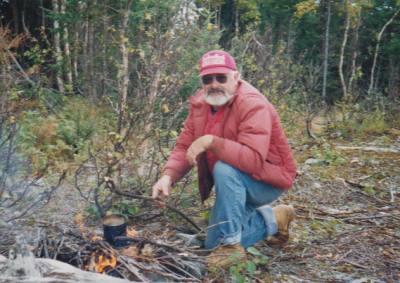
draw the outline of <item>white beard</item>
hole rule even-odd
[[[222,106],[226,104],[234,95],[229,95],[229,93],[224,90],[221,89],[217,89],[223,92],[223,96],[219,95],[216,97],[212,94],[209,93],[212,91],[216,89],[209,89],[206,94],[205,97],[205,102],[213,106]]]

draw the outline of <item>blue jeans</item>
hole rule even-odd
[[[208,230],[205,242],[206,249],[213,249],[218,245],[235,244],[240,242],[244,248],[248,247],[268,237],[276,234],[278,229],[276,219],[271,207],[267,204],[271,203],[277,199],[284,191],[275,188],[263,182],[252,179],[249,175],[225,163],[218,161],[214,168],[213,174],[215,185],[216,200],[211,215],[209,226],[226,221],[229,222],[216,225]]]

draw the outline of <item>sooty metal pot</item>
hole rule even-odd
[[[119,247],[126,246],[127,242],[126,241],[116,240],[114,241],[115,237],[122,236],[126,236],[126,220],[124,216],[116,214],[105,216],[101,221],[103,225],[104,237],[105,240],[112,245]]]

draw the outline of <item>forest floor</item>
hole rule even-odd
[[[269,258],[267,263],[259,263],[253,277],[243,269],[242,274],[246,275],[249,282],[400,282],[400,138],[397,134],[383,136],[367,136],[357,139],[326,138],[321,137],[317,140],[300,140],[291,139],[292,148],[298,164],[298,175],[292,189],[286,192],[273,206],[280,203],[292,204],[296,211],[296,218],[291,227],[290,241],[284,248],[269,248],[264,240],[253,246]],[[13,236],[23,233],[30,235],[33,240],[39,236],[38,219],[54,223],[63,223],[67,226],[77,225],[76,216],[82,213],[87,205],[75,190],[71,188],[72,184],[64,183],[49,204],[34,216],[13,222],[11,226],[0,228],[0,254],[7,256],[10,247],[13,243]],[[176,230],[177,225],[172,225],[164,212],[164,217],[141,222],[137,219],[132,221],[142,237],[162,238],[166,241]],[[234,282],[229,271],[210,271],[203,277],[203,282]],[[95,219],[88,217],[85,221],[86,233],[93,232],[99,226]],[[188,215],[193,215],[193,208],[189,208]],[[248,260],[252,260],[253,255],[248,252]],[[147,208],[154,210],[154,206],[150,204]],[[346,149],[339,149],[338,146],[350,147]]]
[[[359,140],[348,141],[342,140],[330,140],[325,142],[324,161],[313,165],[305,164],[310,157],[310,148],[315,147],[317,151],[321,149],[321,144],[304,144],[293,147],[299,166],[298,175],[293,189],[279,199],[278,203],[290,203],[296,208],[296,219],[292,225],[290,242],[283,249],[271,249],[264,242],[256,245],[262,253],[268,256],[267,275],[259,278],[270,278],[266,281],[288,282],[400,282],[400,138],[365,137]],[[359,149],[336,150],[335,146],[369,147],[371,151]],[[384,149],[397,149],[397,152],[388,152]],[[334,164],[336,159],[343,158],[338,165]]]

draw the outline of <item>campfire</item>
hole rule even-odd
[[[91,253],[89,260],[89,264],[85,264],[85,270],[104,274],[112,269],[117,266],[117,260],[113,252],[108,250],[101,248]],[[136,256],[138,255],[136,247],[129,247],[122,250],[122,254],[132,256]],[[138,233],[134,228],[128,227],[125,234],[129,237],[136,237]],[[91,242],[95,242],[104,241],[103,237],[96,235],[91,237]]]
[[[196,247],[186,248],[186,243],[176,238],[171,238],[173,233],[166,228],[162,236],[157,236],[144,230],[139,231],[131,227],[127,227],[126,221],[119,216],[113,216],[102,219],[103,231],[100,230],[101,226],[94,223],[89,227],[84,222],[82,217],[78,216],[75,222],[55,223],[44,221],[39,221],[39,231],[40,239],[34,243],[28,239],[27,243],[33,243],[25,247],[33,253],[32,259],[42,264],[52,265],[55,271],[46,273],[52,276],[61,270],[60,265],[65,263],[77,267],[76,276],[90,277],[89,281],[98,276],[105,276],[103,280],[94,280],[98,282],[113,282],[112,279],[107,279],[110,275],[114,277],[115,282],[121,282],[125,280],[145,282],[164,281],[168,280],[190,282],[200,282],[206,271],[203,256],[199,256],[205,252],[200,250],[196,252]],[[69,268],[63,267],[65,271],[62,276],[73,276]],[[142,236],[150,234],[157,239],[150,239]],[[43,263],[40,259],[48,259]],[[125,229],[119,229],[122,224]],[[115,230],[119,231],[116,235]]]

